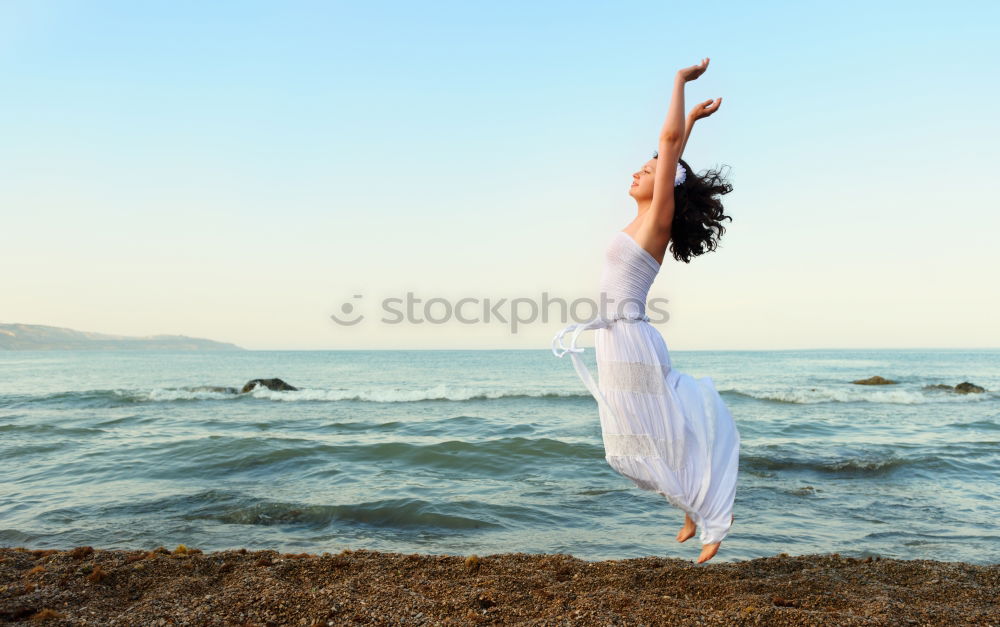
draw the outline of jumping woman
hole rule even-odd
[[[654,156],[635,173],[629,194],[637,203],[637,216],[622,230],[615,233],[606,250],[601,284],[600,314],[591,322],[568,325],[553,338],[553,352],[560,357],[569,353],[578,374],[597,401],[607,463],[617,472],[633,481],[641,489],[656,492],[685,512],[685,522],[675,538],[681,543],[692,537],[700,526],[702,547],[697,564],[712,559],[731,527],[738,469],[740,437],[733,419],[710,378],[697,379],[673,369],[665,340],[650,323],[644,309],[648,293],[669,248],[674,259],[686,263],[696,256],[715,250],[725,229],[721,223],[726,217],[719,197],[733,190],[717,170],[695,175],[681,156],[694,123],[717,112],[722,98],[698,103],[685,120],[684,87],[707,71],[709,59],[676,72],[672,97]],[[596,384],[579,355],[584,350],[576,346],[577,337],[585,330],[594,330],[598,380]],[[572,331],[570,347],[563,345],[563,335]]]

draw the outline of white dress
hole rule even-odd
[[[578,374],[598,402],[606,460],[612,468],[642,489],[656,492],[687,513],[699,527],[702,544],[720,542],[729,532],[737,482],[740,436],[734,421],[710,378],[697,379],[673,369],[665,341],[644,312],[648,293],[661,265],[627,233],[619,231],[608,246],[602,280],[600,314],[591,322],[568,325],[553,338],[553,352],[560,357],[569,353]],[[599,385],[593,378],[578,354],[584,350],[576,346],[577,337],[585,330],[594,330]],[[570,348],[563,345],[563,336],[572,331]]]

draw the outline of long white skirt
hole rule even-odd
[[[698,379],[672,369],[668,348],[661,334],[644,319],[622,319],[585,326],[571,325],[582,330],[594,329],[598,372],[597,397],[607,463],[641,489],[660,493],[673,505],[685,511],[699,527],[701,544],[720,542],[729,532],[737,483],[740,437],[733,418],[710,378]],[[582,350],[575,348],[576,333],[570,349],[578,372],[594,393],[592,380],[576,353]]]

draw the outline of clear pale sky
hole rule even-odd
[[[604,244],[636,214],[628,190],[631,174],[652,155],[677,69],[711,57],[708,73],[688,86],[686,105],[722,95],[720,111],[697,126],[683,156],[696,170],[725,165],[735,190],[724,198],[732,221],[718,251],[690,263],[666,262],[649,296],[669,299],[670,321],[657,325],[673,349],[742,349],[1000,346],[997,71],[1000,4],[992,2],[689,3],[469,2],[64,2],[18,0],[0,3],[0,320],[130,335],[181,334],[237,343],[248,348],[545,348],[563,321],[526,323],[512,334],[509,324],[384,324],[380,302],[387,297],[489,298],[596,297]],[[367,318],[350,328],[330,321],[346,301]]]

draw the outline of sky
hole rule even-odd
[[[252,349],[449,348],[548,348],[552,335],[574,318],[532,316],[529,303],[596,298],[605,244],[637,214],[628,190],[632,174],[654,153],[677,70],[710,57],[709,71],[686,87],[685,108],[722,96],[720,111],[696,125],[683,155],[696,171],[722,167],[735,189],[723,199],[731,218],[718,251],[684,263],[667,260],[649,294],[667,301],[668,320],[656,325],[673,350],[1000,347],[998,120],[999,3],[991,2],[713,2],[502,2],[135,2],[7,0],[0,4],[0,320],[127,335],[179,334],[230,342]],[[389,315],[397,300],[415,297],[412,316]],[[511,324],[513,298],[522,323]]]

